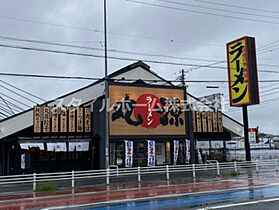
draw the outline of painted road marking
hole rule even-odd
[[[279,198],[274,198],[270,199],[261,200],[246,202],[236,203],[224,205],[215,206],[211,207],[201,208],[197,210],[202,210],[217,209],[226,208],[240,206],[255,204],[263,203],[268,202],[279,201]]]

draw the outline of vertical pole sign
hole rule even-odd
[[[213,125],[213,132],[218,132],[218,124],[217,113],[215,112],[212,113]]]
[[[207,132],[207,120],[206,116],[207,118],[207,113],[205,112],[203,112],[201,113],[202,117],[202,126],[203,130],[202,128],[203,132]]]
[[[213,113],[212,115],[212,112],[207,112],[207,120],[208,128],[208,132],[213,132],[212,117]]]
[[[49,133],[50,131],[50,107],[46,106],[44,106],[43,109],[43,133]]]
[[[85,114],[84,118],[85,123],[84,121],[85,124],[84,125],[84,132],[88,132],[87,133],[91,132],[91,108],[89,107],[85,107],[85,112],[84,110]]]
[[[59,112],[59,108],[55,106],[53,108],[52,106],[51,113],[52,117],[51,118],[51,129],[52,133],[58,133],[59,128],[58,127]]]
[[[41,107],[39,106],[35,106],[34,108],[33,117],[34,123],[33,121],[34,127],[34,133],[41,133]]]
[[[197,132],[202,132],[202,123],[201,125],[202,121],[201,116],[201,112],[196,112],[196,117],[197,123],[196,127],[197,125],[197,130],[196,128]]]
[[[193,125],[193,132],[196,132],[196,112],[194,111],[192,111]]]
[[[246,160],[251,161],[250,146],[248,139],[248,119],[247,106],[260,103],[259,97],[258,82],[256,55],[255,38],[245,36],[234,41],[227,43],[227,57],[228,73],[229,87],[230,101],[230,105],[234,107],[242,107],[243,111],[243,116],[244,132],[245,142]]]
[[[83,127],[84,124],[83,121],[84,116],[83,115],[83,107],[78,107],[77,110],[77,132],[83,132],[84,128]]]
[[[74,107],[69,107],[68,111],[69,109],[68,121],[69,119],[69,127],[68,131],[71,133],[75,132],[76,131],[75,126],[76,128],[76,122],[75,124],[76,120],[76,108]]]
[[[67,131],[67,108],[62,106],[60,110],[60,132],[62,133],[66,133]]]

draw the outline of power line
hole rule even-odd
[[[205,66],[197,66],[198,68],[203,67],[210,67],[213,65],[220,63],[226,63],[226,61],[224,60],[203,59],[199,58],[187,57],[182,57],[170,55],[154,54],[150,53],[136,52],[132,51],[128,51],[113,49],[112,49],[107,50],[114,53],[118,53],[129,54],[138,55],[156,57],[160,57],[185,60],[206,61],[209,62],[214,62],[216,63]],[[9,40],[26,42],[33,43],[46,44],[50,45],[68,47],[81,49],[94,50],[99,51],[103,51],[105,50],[101,48],[91,47],[82,46],[56,43],[45,41],[30,39],[24,39],[15,37],[5,36],[0,35],[0,38]],[[279,65],[269,64],[260,64],[258,65],[264,66],[279,67]],[[272,73],[279,73],[279,72],[273,71],[271,72],[265,71],[263,72]],[[227,67],[223,67],[221,68],[225,68]]]
[[[14,114],[13,110],[11,108],[4,99],[0,96],[0,98],[8,108],[9,110],[10,108],[10,111]]]
[[[278,90],[277,92],[269,93],[261,95],[263,97],[270,96],[271,95],[278,94],[279,92]]]
[[[192,7],[206,9],[217,11],[226,12],[235,14],[239,14],[246,15],[262,17],[269,18],[279,19],[279,17],[271,16],[267,15],[263,15],[254,13],[243,12],[239,11],[226,10],[226,9],[215,8],[204,6],[196,5],[185,3],[178,2],[166,0],[158,0],[158,1],[172,4],[179,5],[187,6]]]
[[[68,51],[54,50],[43,48],[39,48],[20,46],[14,45],[0,44],[0,47],[12,48],[17,49],[27,50],[34,51],[46,52],[53,53],[71,55],[78,56],[93,57],[98,58],[102,58],[105,56],[101,55],[91,54],[86,53],[70,52]],[[142,60],[145,62],[160,64],[176,65],[181,66],[200,67],[209,67],[209,65],[208,65],[188,64],[184,63],[166,62],[162,61],[146,60]],[[119,60],[126,61],[136,61],[139,59],[120,57],[112,56],[108,56],[109,59]],[[213,67],[216,68],[221,68],[219,67]]]
[[[256,108],[260,108],[261,106],[259,105],[264,105],[262,104],[267,105],[268,105],[272,104],[278,100],[279,100],[279,97],[276,97],[276,98],[265,100],[260,103],[257,107],[253,107]],[[227,111],[231,113],[229,114],[235,114],[233,113],[240,111],[237,109],[232,109]],[[250,112],[250,109],[249,110]]]
[[[9,98],[9,99],[14,101],[22,105],[23,105],[28,108],[32,108],[30,106],[26,104],[11,97],[5,94],[0,92],[0,95],[2,95],[7,98]]]
[[[4,116],[5,117],[9,117],[9,116],[0,111],[0,115]],[[2,118],[3,120],[3,117]]]
[[[258,64],[258,66],[264,66],[275,67],[279,67],[279,65],[273,64]]]
[[[75,45],[69,44],[65,44],[54,42],[45,41],[39,40],[30,39],[26,39],[15,37],[6,36],[0,35],[1,40],[2,39],[16,41],[26,42],[31,43],[46,44],[50,45],[68,47],[82,49],[100,51],[104,51],[104,49],[95,47],[90,47]],[[160,57],[172,58],[176,59],[187,60],[208,61],[213,61],[215,60],[203,59],[199,58],[181,57],[169,55],[153,54],[149,53],[137,52],[131,51],[127,51],[115,49],[108,49],[109,52],[118,53],[130,54],[147,56]]]
[[[91,54],[86,53],[72,52],[66,51],[54,50],[43,48],[38,48],[21,46],[13,45],[0,44],[0,47],[3,47],[17,49],[35,51],[44,52],[53,53],[70,55],[77,56],[93,57],[98,58],[102,58],[105,56],[101,55]],[[198,67],[201,68],[201,67],[219,69],[228,69],[225,67],[220,66],[204,65],[195,64],[183,63],[172,62],[158,61],[154,60],[142,59],[142,61],[150,63],[161,64],[173,65],[178,66]],[[137,61],[138,59],[124,57],[108,56],[109,60],[110,59],[125,61]],[[277,71],[261,70],[259,70],[259,72],[274,73],[278,73]]]
[[[20,94],[2,85],[0,85],[0,87],[1,87],[15,94],[16,95],[21,97],[33,103],[37,104],[37,102],[30,99],[24,96],[23,96]]]
[[[4,73],[0,72],[0,75],[5,76],[22,77],[36,78],[40,78],[57,79],[62,79],[79,80],[88,80],[93,81],[101,79],[101,78],[88,77],[74,76],[65,76],[49,75],[45,75],[33,74],[29,74],[13,73]]]
[[[261,91],[260,93],[269,92],[274,90],[278,90],[278,87],[274,88],[273,88]],[[276,85],[278,85],[277,83]]]
[[[48,75],[31,74],[13,73],[4,73],[0,72],[0,75],[5,76],[21,77],[40,78],[59,79],[79,80],[91,80],[89,81],[103,80],[103,78],[90,77],[74,76],[68,76]],[[228,80],[190,80],[186,82],[193,83],[228,83]],[[165,82],[178,82],[180,81],[174,80],[170,80],[152,79],[142,79],[142,81],[151,82]],[[111,78],[107,80],[113,81],[117,80],[118,81],[128,81],[135,82],[139,80],[137,79],[131,79],[115,78]],[[268,83],[275,83],[279,82],[279,79],[272,79],[270,80],[260,80],[257,82]],[[236,82],[232,80],[231,83]]]
[[[265,88],[269,88],[273,86],[277,86],[279,84],[272,84],[270,85],[262,86],[261,89]]]
[[[279,47],[278,47],[271,49],[267,49],[263,51],[262,51],[258,54],[263,54],[269,52],[273,52],[274,50],[278,50],[279,48]],[[275,44],[277,45],[271,46],[271,48],[279,45],[279,44]]]
[[[278,44],[275,44],[279,42],[279,40],[276,40],[271,42],[267,44],[266,44],[258,49],[260,51],[266,50],[266,49],[271,47]]]
[[[269,23],[272,24],[279,24],[279,22],[270,21],[264,20],[255,19],[244,17],[235,16],[220,14],[213,13],[200,11],[194,10],[186,9],[175,7],[168,6],[157,4],[149,3],[140,1],[132,0],[127,0],[125,1],[136,3],[150,6],[163,8],[167,9],[171,9],[186,12],[190,12],[195,13],[208,15],[215,16],[230,18],[234,19],[247,20],[255,22]]]
[[[258,106],[252,107],[253,108],[248,110],[251,111],[252,111],[256,109],[263,108],[263,107],[266,108],[266,106],[274,105],[275,105],[274,101],[275,102],[279,100],[279,96],[278,98],[276,98],[264,101],[265,102],[261,103],[261,105],[264,104],[265,106]]]
[[[17,109],[11,106],[10,107],[13,112],[13,113],[17,113],[23,111],[24,111],[24,109],[22,110]],[[1,100],[0,105],[2,105],[6,106],[6,104],[4,104]]]
[[[10,84],[11,83],[8,83],[2,80],[0,80],[0,82],[4,83],[5,84],[18,90],[31,96],[40,100],[45,101],[46,101],[46,100],[39,97],[33,94],[22,89]]]
[[[0,105],[0,110],[2,110],[5,114],[10,115],[12,115],[11,111],[7,109],[7,108]]]
[[[261,9],[248,7],[235,5],[220,3],[213,2],[209,1],[201,0],[195,0],[193,1],[201,2],[209,4],[218,5],[229,7],[231,7],[245,9],[257,11],[259,11],[272,13],[276,13],[278,14],[279,12],[278,11],[274,11]]]
[[[9,106],[13,108],[14,110],[19,111],[23,111],[26,109],[22,109],[24,108],[18,106],[10,101],[6,99],[5,98],[6,103],[10,105]]]
[[[271,88],[271,89],[260,91],[260,94],[266,92],[268,92],[276,90],[278,92],[276,92],[265,94],[260,95],[261,97],[265,97],[270,95],[277,94],[279,93],[278,88]],[[265,102],[266,101],[262,101],[261,103]],[[279,85],[277,84],[272,84],[275,85]],[[270,86],[272,86],[271,84]]]
[[[24,18],[13,17],[5,16],[0,16],[1,19],[13,20],[14,21],[26,22],[30,23],[47,25],[64,28],[67,28],[76,30],[80,30],[85,31],[98,33],[102,34],[105,32],[102,30],[89,28],[77,26],[67,25],[55,23],[46,22],[46,21],[35,20]],[[116,32],[108,31],[109,34],[120,36],[124,36],[128,37],[144,39],[151,40],[162,41],[172,43],[190,43],[194,44],[201,43],[204,45],[220,46],[222,46],[217,44],[211,43],[200,42],[190,41],[186,41],[171,39],[160,39],[152,37],[135,35],[131,34],[122,33]]]
[[[6,113],[6,114],[13,115],[14,113],[10,110],[0,104],[0,109]]]

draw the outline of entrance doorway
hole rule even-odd
[[[134,143],[134,149],[133,154],[134,152],[133,165],[134,167],[138,167],[138,166],[142,167],[146,167],[147,165],[147,142],[145,141],[137,142],[136,140]]]

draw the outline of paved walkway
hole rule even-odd
[[[256,188],[262,186],[273,184],[279,184],[279,177],[277,173],[272,173],[268,174],[261,174],[251,177],[244,176],[225,178],[188,180],[182,181],[159,182],[148,184],[138,184],[117,186],[97,187],[88,189],[84,189],[54,192],[50,193],[39,193],[19,195],[0,196],[0,209],[14,209],[37,208],[50,208],[54,207],[56,210],[59,206],[62,208],[69,206],[74,208],[83,207],[101,206],[121,203],[126,202],[134,202],[155,199],[163,199],[182,196],[189,196],[213,193],[231,190],[238,191],[250,188]]]

